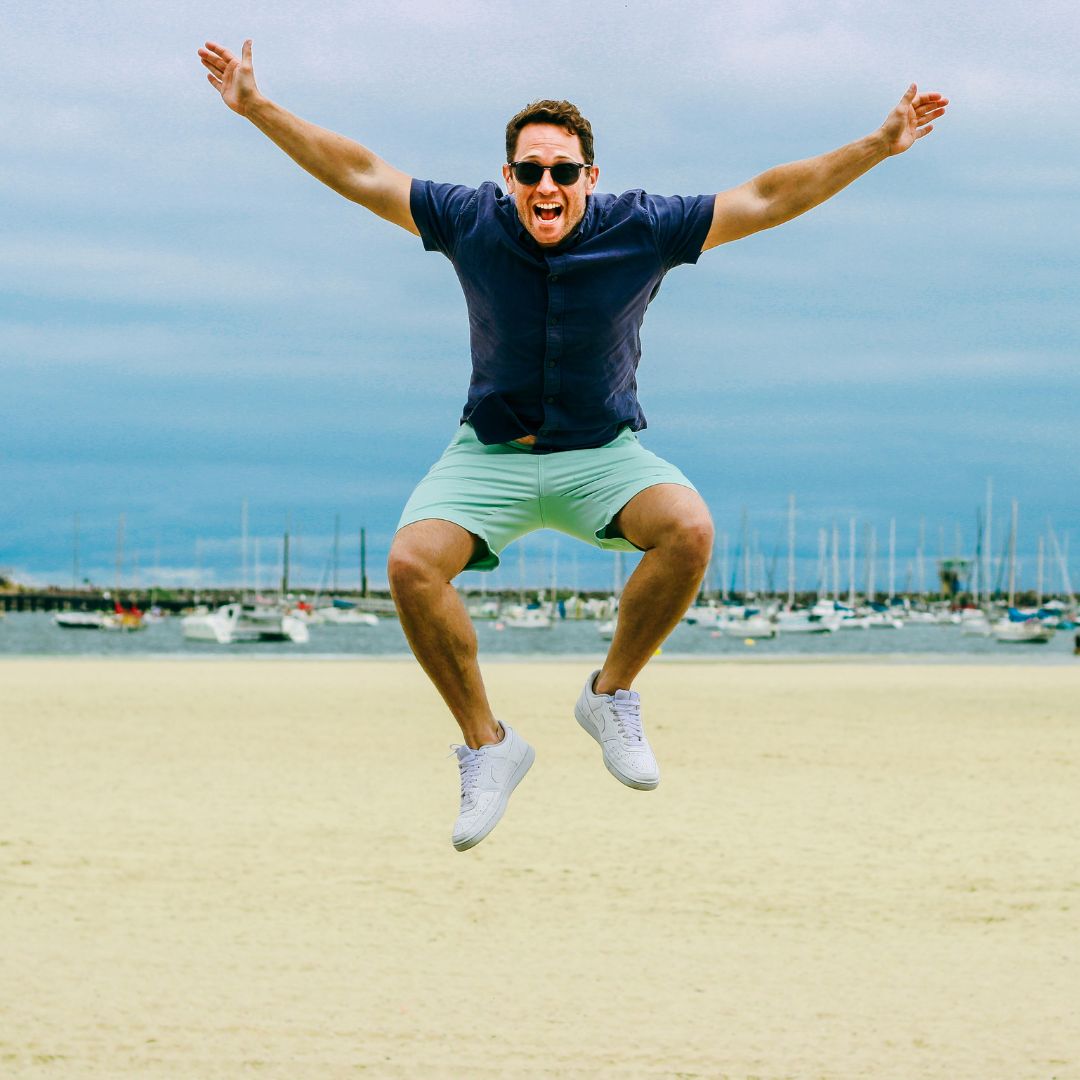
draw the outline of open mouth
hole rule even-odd
[[[563,207],[556,203],[538,203],[533,205],[533,211],[535,215],[540,221],[547,222],[552,222],[558,219],[561,215],[563,211]]]

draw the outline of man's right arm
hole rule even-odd
[[[229,108],[248,119],[305,170],[338,193],[419,236],[410,207],[411,178],[387,163],[357,142],[301,119],[268,99],[259,92],[254,79],[250,39],[244,43],[240,58],[223,46],[209,41],[198,53],[208,72],[208,80]]]

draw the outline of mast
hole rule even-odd
[[[1038,538],[1037,553],[1036,590],[1037,605],[1040,609],[1043,603],[1044,591],[1044,538],[1041,534]]]
[[[248,501],[244,498],[241,509],[241,601],[248,590]]]
[[[742,533],[743,575],[743,602],[745,606],[751,592],[750,569],[751,563],[748,524],[748,515],[745,506],[742,511]]]
[[[78,589],[79,585],[79,514],[75,511],[73,522],[73,590]]]
[[[340,546],[340,514],[335,514],[332,567],[332,593],[336,596],[339,588],[338,581]]]
[[[827,567],[827,550],[828,546],[827,529],[820,527],[818,537],[817,597],[819,601],[824,598],[828,590]]]
[[[832,586],[831,595],[834,603],[838,600],[839,590],[839,529],[834,521],[832,528],[832,550],[831,554]]]
[[[867,560],[867,596],[870,603],[876,602],[876,568],[877,548],[876,527],[870,524],[869,531],[869,540]]]
[[[1015,603],[1016,577],[1016,551],[1018,516],[1018,502],[1014,497],[1011,507],[1011,519],[1009,543],[1009,570],[1008,603],[1011,608]]]
[[[523,607],[525,603],[525,584],[526,574],[524,537],[519,543],[519,602]]]
[[[119,602],[121,589],[124,549],[125,515],[122,512],[119,516],[117,538],[116,569],[116,579],[114,599]]]
[[[794,493],[789,495],[788,516],[788,590],[787,605],[789,609],[794,607],[796,587],[795,580],[796,575],[795,566],[796,520],[796,501]]]
[[[888,583],[888,599],[890,604],[895,595],[895,558],[896,536],[896,520],[894,516],[890,519],[889,538],[889,560]]]
[[[721,535],[721,598],[722,602],[726,602],[729,598],[728,580],[729,570],[729,539],[728,534],[725,530]]]
[[[856,519],[853,514],[849,520],[849,558],[848,563],[849,589],[848,604],[853,610],[856,602]]]
[[[556,604],[558,597],[558,587],[557,583],[558,569],[558,536],[557,534],[553,536],[551,575],[551,598],[552,604]]]
[[[361,527],[359,533],[360,571],[360,582],[361,596],[366,598],[368,594],[368,582],[366,570],[366,529]]]
[[[287,517],[286,527],[284,532],[283,541],[282,573],[281,584],[281,593],[282,597],[287,596],[289,589],[290,538],[289,521]]]
[[[984,539],[984,574],[985,599],[988,604],[992,597],[993,558],[992,553],[992,518],[993,484],[992,478],[988,476],[986,492],[986,517]]]
[[[919,544],[917,554],[917,571],[919,592],[921,599],[925,601],[926,597],[925,568],[925,537],[926,525],[925,516],[921,516],[919,527]]]

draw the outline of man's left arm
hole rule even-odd
[[[739,186],[716,195],[711,226],[701,251],[783,224],[822,203],[886,158],[903,152],[933,129],[933,121],[944,114],[948,100],[938,93],[919,93],[914,83],[877,131],[826,154],[773,168]]]

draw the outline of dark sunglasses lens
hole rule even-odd
[[[543,167],[535,163],[527,162],[522,162],[513,164],[513,170],[515,178],[520,182],[527,185],[539,183],[544,171]]]
[[[556,184],[568,186],[574,184],[578,180],[582,166],[571,162],[557,163],[550,167],[550,174]],[[512,167],[515,178],[521,183],[528,185],[539,183],[545,170],[542,165],[532,162],[517,162]]]
[[[575,183],[579,176],[581,166],[574,163],[560,163],[551,167],[551,175],[553,180],[560,185],[571,185]]]

